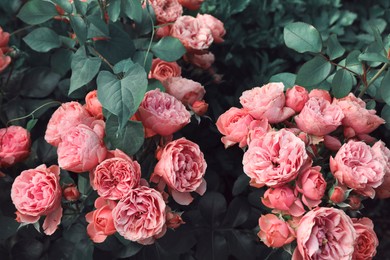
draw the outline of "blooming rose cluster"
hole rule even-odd
[[[389,187],[390,151],[382,141],[377,141],[368,135],[385,121],[375,114],[375,110],[367,110],[364,101],[352,94],[340,99],[333,98],[328,91],[317,89],[309,91],[298,85],[286,90],[282,83],[271,83],[242,92],[240,100],[242,108],[232,107],[218,118],[216,125],[222,136],[221,140],[226,148],[236,144],[244,150],[243,163],[244,173],[250,177],[250,185],[257,188],[266,187],[261,202],[273,212],[263,215],[259,219],[259,237],[267,246],[277,248],[291,243],[296,246],[292,259],[371,259],[375,256],[378,240],[374,231],[372,222],[369,218],[352,219],[345,213],[346,209],[356,211],[362,207],[361,201],[366,198],[390,198]]]

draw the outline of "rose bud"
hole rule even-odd
[[[361,209],[362,203],[361,205],[361,200],[360,196],[355,195],[351,195],[350,197],[349,195],[349,200],[348,204],[349,204],[352,210],[357,210]]]
[[[173,229],[177,229],[181,224],[185,224],[186,223],[182,220],[181,215],[182,213],[173,212],[169,207],[167,207],[166,216],[166,223],[167,227]]]
[[[207,113],[208,107],[209,105],[203,100],[196,100],[192,105],[192,109],[195,114],[199,116],[202,116]]]
[[[80,192],[78,190],[76,185],[74,184],[69,184],[71,185],[67,185],[63,190],[63,195],[66,200],[71,201],[77,201],[80,197]]]
[[[346,192],[347,188],[344,186],[336,185],[338,186],[334,186],[332,190],[331,188],[329,191],[329,196],[331,201],[337,204],[343,202],[346,198]]]

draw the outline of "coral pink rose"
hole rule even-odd
[[[18,126],[8,126],[10,127],[0,129],[0,167],[8,167],[18,162],[20,162],[27,158],[30,152],[31,142],[30,138],[30,134],[25,128]]]
[[[378,159],[382,161],[385,166],[385,171],[384,180],[382,184],[378,187],[375,189],[376,197],[382,199],[389,198],[390,196],[390,151],[385,145],[382,141],[377,141],[372,147],[372,149],[375,153]]]
[[[217,128],[222,135],[225,135],[220,139],[224,145],[226,149],[227,148],[239,142],[239,147],[245,147],[247,144],[247,137],[250,123],[255,119],[251,116],[246,109],[241,109],[234,107],[232,107],[224,113],[220,115],[216,123]]]
[[[183,55],[184,60],[204,70],[208,69],[211,67],[215,60],[215,57],[213,53],[209,52],[204,54],[188,53],[184,56]]]
[[[8,32],[4,32],[2,28],[1,27],[0,25],[0,49],[2,53],[6,53],[9,49],[8,45],[9,41],[10,35]]]
[[[198,10],[203,2],[205,0],[178,0],[179,3],[184,7],[190,10]]]
[[[309,98],[315,97],[320,98],[322,98],[326,100],[331,103],[332,101],[331,95],[330,95],[328,91],[321,89],[315,89],[311,90],[309,94]]]
[[[375,195],[375,188],[379,187],[383,182],[385,171],[385,163],[377,157],[375,151],[369,146],[363,142],[350,140],[350,141],[342,146],[334,158],[330,157],[330,168],[332,173],[339,183],[347,186],[366,196],[373,198]]]
[[[201,14],[197,13],[196,19],[200,20],[204,25],[205,26],[209,28],[212,34],[215,43],[221,43],[225,40],[222,39],[226,32],[224,26],[224,24],[218,19],[211,15],[207,14]]]
[[[185,107],[181,102],[171,95],[161,92],[158,88],[147,92],[144,97],[143,101],[142,101],[138,110],[140,118],[144,126],[145,127],[150,129],[154,132],[163,136],[166,136],[174,133],[179,130],[183,127],[190,122],[190,114]]]
[[[264,135],[266,133],[272,131],[272,127],[269,124],[267,119],[265,117],[264,119],[256,120],[252,120],[254,121],[250,122],[248,129],[247,141],[248,145],[252,140],[257,139]]]
[[[173,77],[166,80],[163,84],[165,88],[167,93],[173,96],[179,100],[185,105],[192,105],[196,101],[202,100],[205,94],[205,90],[203,86],[199,83],[195,81],[188,79],[180,77]]]
[[[196,100],[196,101],[192,103],[191,108],[194,113],[199,116],[202,116],[207,113],[207,112],[209,105],[203,100]]]
[[[93,211],[86,214],[86,219],[88,223],[87,229],[87,233],[93,242],[97,243],[101,243],[110,235],[114,234],[116,231],[113,218],[112,212],[113,208],[118,204],[114,201],[106,200],[102,197],[98,197],[95,201],[94,205],[95,205],[96,210]]]
[[[337,185],[333,187],[329,190],[329,198],[332,202],[337,204],[342,202],[346,199],[348,194],[347,191],[347,187],[346,187],[343,185]]]
[[[41,216],[46,216],[43,225],[43,227],[45,234],[50,235],[54,233],[60,223],[62,215],[60,178],[60,169],[56,164],[49,167],[43,164],[33,169],[22,171],[20,175],[16,177],[11,189],[11,198],[17,210],[17,221],[24,223],[34,223],[38,221]]]
[[[318,136],[322,136],[328,134],[337,129],[337,127],[341,125],[341,121],[344,117],[342,110],[336,105],[331,104],[326,100],[322,98],[312,97],[305,104],[299,115],[297,115],[294,119],[299,129],[309,134]]]
[[[9,56],[4,55],[2,50],[0,48],[0,72],[1,72],[6,69],[11,62],[11,57]]]
[[[252,140],[247,151],[245,153],[243,158],[244,172],[251,178],[250,185],[257,187],[261,187],[265,185],[272,187],[279,187],[295,179],[308,157],[305,148],[304,142],[292,133],[282,128],[279,132],[269,132],[257,139]]]
[[[302,109],[309,98],[309,94],[307,90],[303,87],[296,85],[291,88],[287,89],[286,94],[286,106],[292,108],[295,112],[299,113]]]
[[[80,124],[84,124],[90,126],[95,119],[88,112],[79,102],[71,102],[63,103],[52,115],[48,123],[44,139],[50,144],[54,146],[58,146],[61,141],[63,136],[67,134],[73,128]]]
[[[125,238],[145,245],[154,243],[155,238],[160,236],[165,233],[166,229],[165,223],[166,221],[166,205],[162,196],[159,192],[151,188],[142,186],[132,190],[131,189],[128,195],[120,200],[112,212],[115,227],[119,234]]]
[[[264,193],[264,197],[262,198],[262,202],[266,207],[274,209],[272,213],[277,213],[281,212],[287,214],[297,217],[302,216],[305,212],[304,206],[294,192],[288,185],[285,185],[280,187],[274,188],[270,188]]]
[[[153,175],[151,179],[155,180],[160,177],[168,186],[175,201],[182,205],[188,205],[193,199],[190,192],[196,192],[201,195],[203,195],[206,189],[206,182],[204,176],[207,166],[204,156],[197,144],[184,138],[182,138],[169,142],[163,149],[158,163],[156,164]]]
[[[303,259],[333,259],[346,260],[350,259],[354,251],[354,246],[357,236],[351,219],[346,215],[344,211],[335,208],[317,207],[303,216],[296,231],[297,243],[297,247],[294,252],[292,259],[294,260]]]
[[[243,92],[240,98],[240,102],[244,108],[248,109],[249,113],[256,119],[268,118],[269,123],[278,123],[283,121],[295,114],[294,110],[288,107],[285,107],[285,102],[284,87],[283,83],[270,83],[261,87],[255,87],[249,90]]]
[[[265,245],[269,247],[278,248],[290,243],[295,240],[295,234],[294,230],[290,226],[290,225],[283,220],[278,218],[276,215],[270,214],[262,215],[259,219],[259,224],[260,230],[257,235]]]
[[[315,167],[310,167],[304,170],[298,177],[296,184],[296,188],[302,195],[302,200],[304,204],[310,208],[316,207],[320,204],[325,192],[327,184],[321,172],[320,173],[321,167],[319,166],[313,166]]]
[[[103,119],[103,113],[102,106],[97,96],[97,90],[93,90],[88,93],[85,98],[85,107],[88,112],[97,119]]]
[[[178,0],[149,0],[150,5],[153,7],[154,13],[155,13],[158,24],[162,24],[174,22],[182,15],[183,11],[182,5],[180,4],[179,4]]]
[[[104,160],[107,152],[106,148],[103,141],[101,137],[89,127],[85,125],[81,124],[72,129],[64,136],[57,149],[59,166],[63,169],[79,173],[91,170]]]
[[[154,59],[153,58],[151,69],[149,74],[149,78],[153,78],[158,80],[161,82],[163,82],[168,79],[172,77],[177,77],[181,76],[181,67],[175,62],[167,62],[162,60],[158,58]]]
[[[201,52],[201,53],[209,48],[213,41],[213,37],[210,28],[204,25],[200,20],[195,18],[191,16],[184,15],[177,19],[175,23],[171,26],[171,36],[179,39],[185,47],[186,47],[187,51],[194,52]]]
[[[352,260],[368,260],[373,258],[377,254],[376,248],[378,247],[379,243],[377,236],[374,230],[374,225],[371,219],[364,217],[365,218],[358,219],[354,218],[352,219],[354,228],[355,228],[357,235],[354,252],[352,256]]]

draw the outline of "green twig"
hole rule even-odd
[[[32,112],[24,116],[12,119],[8,121],[6,125],[8,126],[10,123],[16,121],[27,118],[34,115],[34,113],[46,106],[48,105],[57,103],[58,104],[62,104],[61,102],[57,101],[52,101],[47,103],[46,103],[33,110]]]
[[[152,26],[152,32],[150,40],[147,51],[146,50],[146,54],[144,60],[144,67],[145,67],[148,55],[150,51],[154,36],[154,23],[152,17],[149,12],[148,12],[150,20],[151,20]]]
[[[99,58],[109,66],[112,71],[114,70],[114,68],[112,64],[110,64],[110,62],[99,53],[96,49],[92,47],[91,49],[92,49]]]
[[[369,81],[364,87],[362,91],[360,93],[358,97],[361,98],[365,93],[370,85],[384,72],[389,65],[388,63],[385,63],[381,68]]]
[[[11,33],[10,32],[10,36],[12,36],[26,30],[35,26],[36,25],[31,25],[24,27],[14,31]]]

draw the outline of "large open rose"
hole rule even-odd
[[[156,16],[156,19],[159,24],[163,24],[172,22],[176,21],[176,19],[182,15],[183,9],[181,4],[179,4],[178,0],[149,0],[150,5],[153,7],[154,12]]]
[[[203,99],[203,97],[206,93],[204,87],[198,82],[188,79],[181,77],[173,77],[166,80],[163,84],[165,88],[167,93],[175,97],[179,100],[185,105],[192,105],[195,101],[199,101]]]
[[[259,219],[259,223],[260,231],[258,232],[258,236],[264,244],[269,247],[278,248],[290,243],[295,239],[295,233],[288,223],[273,214],[268,214],[266,215],[262,215]]]
[[[380,186],[375,189],[376,197],[379,198],[383,199],[388,198],[390,197],[390,150],[386,147],[384,142],[380,141],[377,141],[372,147],[372,148],[376,155],[378,159],[382,161],[385,166],[385,173],[383,182]]]
[[[352,219],[354,228],[355,228],[357,235],[357,239],[355,245],[355,249],[353,254],[352,259],[357,260],[365,260],[372,259],[376,254],[376,249],[379,243],[377,236],[374,230],[374,225],[371,219],[363,217],[365,218],[358,219],[354,218]]]
[[[225,40],[222,39],[226,32],[224,26],[224,25],[220,20],[213,16],[209,14],[201,14],[197,13],[196,19],[200,20],[205,26],[209,28],[212,34],[215,43],[221,43]]]
[[[29,155],[30,151],[31,142],[30,138],[30,134],[25,128],[18,126],[11,126],[9,127],[0,129],[0,167],[8,167],[12,165],[25,159]]]
[[[319,166],[313,166],[315,167],[310,167],[302,171],[302,172],[298,177],[296,184],[296,188],[302,195],[302,202],[310,208],[318,206],[321,202],[322,197],[324,196],[327,184],[321,172],[320,173],[321,167]]]
[[[147,77],[156,79],[162,82],[172,77],[177,77],[181,76],[181,67],[175,62],[169,62],[156,58],[157,59],[153,59],[152,64],[149,75],[150,76]]]

